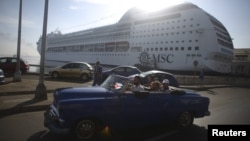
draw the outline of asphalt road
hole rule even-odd
[[[171,127],[153,127],[145,129],[124,131],[112,136],[110,135],[108,136],[103,134],[99,136],[98,140],[118,140],[125,141],[129,140],[144,141],[166,141],[164,140],[173,141],[185,140],[200,141],[207,141],[207,131],[208,125],[213,124],[227,125],[236,124],[250,125],[250,113],[249,109],[250,105],[250,88],[230,87],[224,87],[220,88],[217,88],[200,91],[196,91],[201,95],[209,97],[211,101],[210,106],[211,115],[203,118],[195,119],[194,124],[189,130],[181,131],[175,129]],[[3,141],[62,141],[69,141],[73,139],[69,136],[55,135],[51,133],[46,133],[47,129],[43,125],[43,115],[44,111],[39,111],[35,112],[25,113],[7,116],[0,119],[0,140]]]

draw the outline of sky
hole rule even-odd
[[[47,27],[47,34],[56,30],[60,30],[63,34],[76,31],[117,23],[124,13],[132,7],[138,7],[148,11],[153,11],[162,9],[162,8],[184,2],[190,2],[196,5],[212,15],[220,21],[225,26],[233,40],[234,48],[250,48],[250,0],[172,0],[49,0],[48,18]],[[22,0],[21,33],[21,56],[39,56],[36,43],[42,34],[43,26],[44,10],[45,0]],[[12,56],[17,53],[18,25],[20,0],[0,0],[0,56]]]

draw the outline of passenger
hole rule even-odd
[[[151,76],[147,76],[147,83],[143,86],[147,87],[151,87],[150,86],[153,81],[152,77]]]
[[[161,83],[160,82],[156,80],[157,81],[153,81],[150,86],[150,91],[160,91],[161,85]]]
[[[141,78],[139,76],[135,76],[133,82],[134,85],[131,87],[131,91],[143,91],[144,89],[143,85],[141,83]]]
[[[162,82],[162,87],[161,91],[166,92],[171,92],[170,88],[169,87],[169,80],[168,79],[164,79]]]
[[[199,78],[200,80],[200,84],[202,87],[203,83],[205,76],[205,71],[203,67],[200,71]]]
[[[102,68],[99,61],[97,61],[95,65],[94,74],[94,78],[92,86],[94,86],[99,85],[97,86],[101,85],[102,81]]]

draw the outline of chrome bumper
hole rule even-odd
[[[49,109],[44,113],[44,126],[48,128],[52,133],[59,134],[67,134],[71,131],[67,128],[65,128],[61,126],[58,115],[55,113],[59,113],[56,111],[55,112],[55,108],[52,104]]]

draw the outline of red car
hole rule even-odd
[[[17,58],[15,57],[1,57],[0,60],[0,69],[2,69],[5,74],[10,73],[14,73],[16,72],[16,68]],[[29,70],[29,66],[28,62],[20,58],[20,70],[22,74],[28,72]]]

